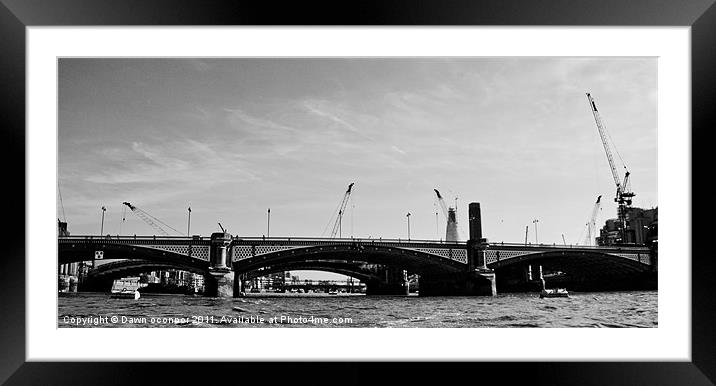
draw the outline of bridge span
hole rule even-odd
[[[203,274],[205,278],[207,296],[241,296],[243,279],[275,272],[306,269],[340,273],[366,282],[367,294],[408,294],[407,273],[420,275],[420,296],[451,295],[496,295],[498,286],[507,289],[533,285],[537,280],[533,273],[539,265],[557,281],[573,283],[587,283],[656,272],[656,254],[647,247],[600,247],[491,243],[482,237],[479,203],[471,203],[469,207],[470,221],[470,239],[465,242],[447,242],[428,240],[382,239],[287,238],[241,237],[222,232],[214,233],[209,237],[112,236],[63,236],[58,239],[58,264],[93,260],[99,257],[118,261],[103,266],[101,273],[110,277],[135,272],[172,268]]]

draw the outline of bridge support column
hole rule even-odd
[[[235,286],[235,273],[229,269],[221,270],[210,269],[210,274],[205,276],[205,296],[212,297],[240,297],[240,286]]]
[[[421,275],[419,281],[419,296],[495,296],[497,292],[496,289],[496,277],[494,272],[487,272],[474,271],[455,274]]]
[[[488,244],[486,239],[482,237],[480,203],[469,203],[469,227],[470,237],[467,243],[467,250],[468,258],[466,272],[455,274],[444,274],[440,275],[430,274],[420,276],[420,296],[442,296],[463,295],[496,296],[496,276],[492,269],[487,268],[485,254]]]
[[[409,283],[406,271],[395,267],[384,267],[384,273],[385,281],[370,281],[366,283],[366,295],[370,296],[373,295],[409,295]]]
[[[228,253],[228,249],[231,243],[232,236],[230,234],[223,232],[219,232],[211,234],[210,264],[212,268],[220,269],[229,268],[227,263]]]
[[[487,240],[482,237],[481,218],[481,213],[480,204],[474,202],[469,204],[469,239],[467,243],[468,245],[468,271],[472,271],[476,269],[486,270],[487,269],[484,251],[487,245]]]
[[[237,278],[227,262],[229,254],[228,250],[231,243],[231,235],[224,232],[219,232],[211,234],[210,264],[209,275],[205,275],[205,296],[214,297],[236,297],[240,296],[241,290],[241,285],[235,285]]]

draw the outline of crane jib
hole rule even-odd
[[[345,212],[345,208],[347,204],[351,194],[354,183],[350,183],[339,206],[336,218],[331,233],[330,237],[333,238],[338,234],[340,235],[342,218]]]
[[[593,110],[593,113],[597,127],[605,152],[611,171],[614,181],[617,187],[618,195],[622,190],[622,184],[616,168],[614,163],[613,156],[610,149],[605,131],[604,126],[599,113],[596,108],[596,104],[589,93],[587,93],[588,98]]]
[[[179,231],[167,224],[161,220],[151,215],[145,211],[135,206],[128,202],[123,202],[123,204],[130,208],[133,213],[148,225],[163,235],[169,236],[169,233],[160,225],[156,223],[162,224],[176,233],[181,234]]]

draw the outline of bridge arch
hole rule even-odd
[[[319,260],[325,262],[352,264],[360,263],[377,264],[406,270],[412,273],[452,273],[463,272],[467,269],[465,264],[429,253],[411,249],[382,245],[375,245],[370,243],[332,244],[302,247],[280,250],[232,261],[234,271],[238,273],[246,273],[267,267]]]
[[[195,273],[202,275],[206,278],[208,273],[208,269],[191,265],[179,264],[171,262],[162,262],[132,259],[109,262],[89,271],[87,276],[82,283],[83,290],[100,291],[108,291],[111,287],[114,280],[124,277],[137,275],[143,273],[154,271],[175,269]]]
[[[495,269],[498,273],[501,269],[513,266],[532,264],[539,264],[546,268],[559,269],[571,275],[580,276],[637,273],[647,272],[652,269],[647,263],[634,260],[613,254],[600,251],[580,250],[556,250],[554,251],[542,251],[495,261],[487,264],[488,268]],[[647,255],[642,258],[648,261],[649,256]]]
[[[147,272],[173,269],[186,271],[202,275],[206,275],[209,273],[208,268],[200,267],[193,265],[179,264],[173,263],[131,259],[133,260],[124,260],[107,263],[95,268],[88,273],[88,279],[103,278],[108,278],[115,279],[128,276]]]
[[[139,260],[158,263],[165,263],[200,270],[208,270],[209,265],[208,256],[206,260],[169,250],[127,243],[120,243],[112,242],[100,243],[96,240],[73,240],[70,242],[60,242],[58,246],[58,264],[65,264],[84,261],[91,261],[95,259],[95,251],[102,250],[104,260]]]

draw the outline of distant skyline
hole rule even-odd
[[[529,241],[535,242],[533,219],[537,219],[539,242],[548,243],[584,243],[585,226],[597,195],[604,196],[599,222],[616,217],[615,188],[585,93],[591,92],[617,149],[630,170],[635,207],[657,207],[657,58],[609,58],[393,58],[59,59],[58,177],[69,230],[72,234],[99,234],[102,206],[106,207],[103,233],[150,235],[155,231],[127,211],[124,223],[122,202],[127,200],[185,234],[189,206],[191,210],[191,233],[206,235],[219,230],[218,221],[233,235],[260,236],[267,233],[267,208],[271,209],[270,236],[319,237],[326,228],[349,183],[356,182],[342,223],[342,236],[407,238],[406,213],[410,212],[411,239],[445,238],[445,221],[436,202],[433,188],[440,190],[450,206],[457,196],[460,238],[467,237],[467,203],[481,202],[484,234],[490,241],[524,242],[525,226],[529,226]],[[58,202],[58,219],[63,216]]]

